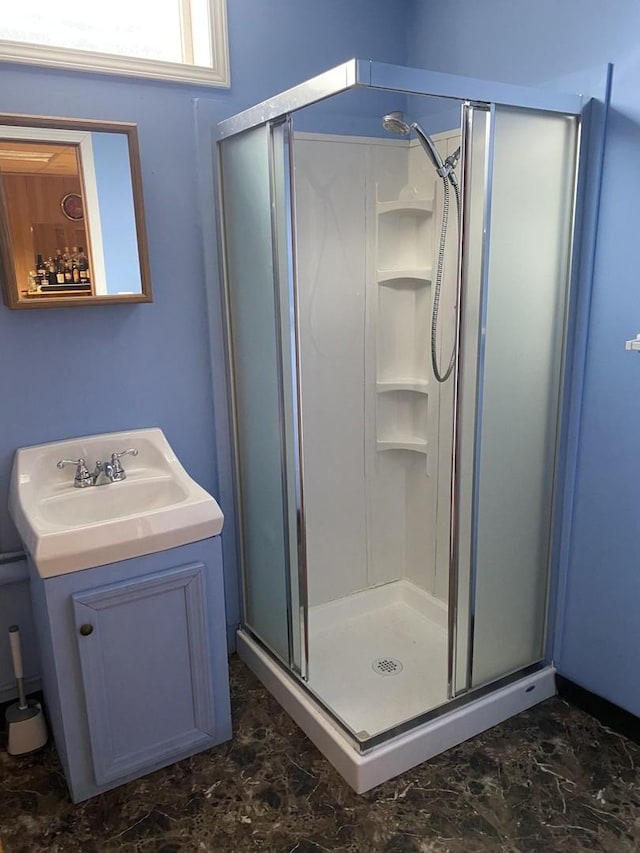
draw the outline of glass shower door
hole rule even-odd
[[[467,650],[466,673],[458,671],[457,688],[481,686],[544,659],[553,490],[565,330],[575,182],[577,123],[576,117],[499,106],[492,109],[488,152],[489,224],[483,250],[483,283],[478,304],[477,365],[463,365],[463,382],[475,370],[476,395],[473,475],[468,465],[460,485],[473,492],[473,505],[467,516],[468,596]]]
[[[232,363],[238,521],[241,550],[245,626],[277,657],[300,673],[303,668],[298,580],[297,535],[298,511],[296,489],[294,435],[295,408],[289,337],[291,266],[290,262],[287,122],[271,122],[219,142],[226,277],[229,356]]]

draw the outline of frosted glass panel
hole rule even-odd
[[[289,663],[289,589],[287,580],[290,563],[287,502],[283,482],[283,417],[279,337],[280,317],[275,297],[274,264],[270,187],[270,129],[264,126],[226,140],[221,145],[221,167],[231,341],[234,375],[235,407],[241,509],[245,604],[244,622],[283,659]]]
[[[473,684],[481,684],[543,658],[551,507],[574,181],[576,125],[573,118],[499,107],[495,113],[491,231],[486,308],[485,350],[479,390],[480,443],[478,447],[477,518]]]

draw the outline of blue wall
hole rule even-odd
[[[640,331],[640,290],[638,286],[637,225],[640,220],[640,57],[637,34],[640,30],[640,6],[633,0],[619,0],[606,10],[597,0],[543,0],[534,4],[514,3],[510,0],[486,0],[482,3],[451,0],[445,4],[418,2],[409,44],[409,63],[441,70],[520,83],[540,83],[581,69],[614,62],[612,108],[608,124],[592,306],[588,344],[573,521],[563,629],[558,646],[558,663],[561,674],[640,715],[640,686],[636,655],[640,644],[640,526],[638,515],[640,392],[640,357],[624,351],[624,341]]]
[[[218,495],[212,387],[202,230],[209,244],[216,238],[200,213],[201,179],[197,166],[197,136],[194,125],[194,98],[209,102],[209,110],[201,110],[211,124],[356,54],[402,63],[405,52],[405,11],[412,8],[410,0],[391,5],[382,0],[268,0],[229,0],[229,18],[232,86],[230,91],[0,64],[0,111],[134,122],[138,124],[154,302],[148,305],[20,311],[0,310],[0,553],[21,547],[6,510],[8,482],[15,447],[72,436],[147,426],[160,426],[190,474],[207,489]],[[237,623],[237,581],[232,566],[227,566],[228,619]],[[13,595],[18,600],[17,584],[2,587],[4,621],[11,621]],[[38,663],[31,657],[26,666],[33,673]],[[5,624],[0,624],[0,644],[6,635]],[[0,686],[7,678],[0,672]]]

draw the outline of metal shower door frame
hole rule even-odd
[[[458,249],[456,335],[452,436],[450,523],[450,562],[449,569],[447,690],[449,700],[466,693],[470,688],[473,651],[476,567],[478,452],[481,423],[479,402],[482,395],[484,355],[484,328],[488,282],[488,249],[491,237],[491,192],[493,153],[493,127],[495,108],[493,104],[465,102],[462,107],[462,210]],[[461,427],[465,394],[463,383],[471,382],[474,412],[473,459],[473,487],[471,501],[469,543],[469,583],[468,596],[465,606],[468,619],[465,638],[461,637],[462,608],[460,599],[461,525],[463,434]],[[482,204],[481,238],[482,250],[475,267],[467,252],[471,238],[471,189],[473,164],[471,153],[474,130],[474,118],[478,111],[487,114],[483,174],[484,196]],[[472,299],[478,299],[478,322],[472,341],[465,331],[467,304]],[[476,362],[475,376],[465,377],[464,363],[468,348]],[[459,676],[458,668],[463,640],[465,646],[463,654],[465,677],[464,687],[458,688]],[[472,294],[475,282],[476,293]]]
[[[217,125],[215,135],[217,141],[274,120],[279,120],[293,112],[354,88],[367,88],[490,104],[495,104],[576,115],[581,115],[583,103],[581,95],[497,82],[354,58],[323,73],[224,120]]]

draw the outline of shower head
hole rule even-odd
[[[403,113],[400,111],[394,111],[382,117],[382,127],[389,132],[399,135],[409,135],[411,132],[411,127],[408,123],[404,121]]]
[[[451,167],[445,165],[433,141],[420,126],[416,121],[409,123],[405,120],[402,111],[394,111],[383,116],[382,121],[383,128],[387,131],[399,135],[409,135],[414,129],[419,142],[431,160],[437,172],[441,177],[446,178],[451,170]]]

